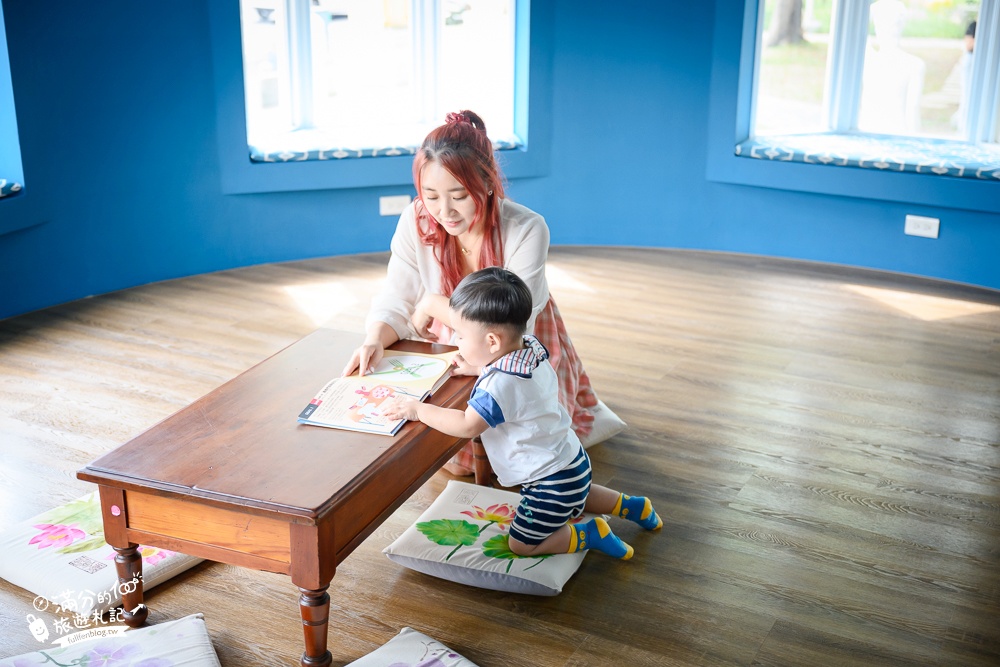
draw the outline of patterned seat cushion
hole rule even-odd
[[[12,196],[21,192],[22,188],[21,184],[7,179],[0,178],[0,198]]]
[[[105,542],[98,492],[94,491],[74,501],[47,511],[13,526],[0,535],[0,550],[5,555],[0,561],[0,577],[36,595],[36,609],[47,603],[84,616],[97,612],[103,612],[122,604],[114,559],[117,552]],[[202,559],[158,548],[140,547],[143,563],[143,587],[145,591],[198,563]]]
[[[100,629],[86,630],[56,638],[47,634],[42,638],[42,629],[47,633],[49,626],[41,616],[32,620],[33,633],[38,641],[45,643],[45,647],[31,653],[0,659],[0,667],[30,667],[34,665],[81,665],[93,667],[114,665],[140,667],[220,667],[220,663],[211,642],[202,614],[194,614],[177,620],[135,629],[127,629],[123,626],[110,626]],[[25,632],[29,631],[26,623]]]
[[[832,165],[896,172],[901,172],[995,181],[1000,180],[1000,144],[976,144],[938,139],[857,134],[817,133],[813,134],[758,136],[736,145],[736,155],[764,160]]]
[[[351,663],[346,667],[405,667],[409,666],[420,667],[477,667],[476,665],[443,644],[422,633],[405,626],[397,636],[375,651]]]
[[[509,550],[507,528],[513,519],[520,497],[518,493],[452,480],[441,494],[413,525],[382,551],[393,561],[408,568],[433,576],[481,588],[536,595],[557,595],[582,562],[587,552],[529,557],[518,556]],[[588,521],[591,516],[585,514],[578,521]]]

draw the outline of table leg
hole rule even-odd
[[[317,590],[311,590],[300,587],[300,610],[305,640],[305,651],[301,659],[301,667],[328,667],[332,661],[332,655],[327,649],[327,641],[330,597],[327,591],[328,586]]]
[[[138,551],[138,544],[130,543],[125,548],[114,547],[116,552],[115,561],[119,585],[119,591],[122,595],[123,609],[120,619],[129,627],[138,627],[144,624],[148,615],[148,610],[143,601],[142,558]]]
[[[479,485],[493,487],[494,473],[481,439],[477,437],[472,440],[473,460],[475,479],[475,483]]]

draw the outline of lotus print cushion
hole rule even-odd
[[[0,561],[0,577],[38,596],[34,607],[40,610],[50,604],[66,611],[86,616],[96,612],[103,612],[122,604],[114,559],[116,552],[105,540],[98,492],[94,492],[12,526],[0,536],[0,550],[5,555]],[[139,550],[142,557],[143,589],[147,590],[200,562],[202,559],[154,547],[141,546]]]
[[[422,573],[456,582],[487,589],[537,595],[557,595],[581,564],[587,552],[529,557],[518,556],[509,549],[507,531],[521,496],[513,492],[452,480],[441,494],[413,525],[382,551],[394,562]],[[578,521],[588,521],[590,516],[585,514]]]

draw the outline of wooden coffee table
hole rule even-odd
[[[393,438],[297,424],[296,417],[318,390],[338,372],[360,342],[362,336],[321,328],[261,363],[79,471],[77,477],[99,485],[106,541],[116,550],[117,573],[123,589],[124,620],[130,627],[144,624],[148,612],[142,600],[140,544],[159,547],[199,557],[265,571],[289,574],[300,591],[300,608],[305,640],[301,665],[330,665],[332,657],[327,648],[329,601],[327,590],[338,565],[467,441],[442,434],[416,422],[407,423]],[[464,408],[475,377],[452,377],[428,401],[439,405]],[[404,340],[392,347],[406,351],[443,352],[452,348]]]

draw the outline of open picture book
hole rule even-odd
[[[405,424],[405,419],[391,420],[380,415],[380,406],[396,395],[409,396],[422,401],[439,388],[449,377],[455,351],[435,355],[422,353],[387,350],[378,366],[364,376],[354,375],[331,379],[299,414],[298,423],[392,436]]]

